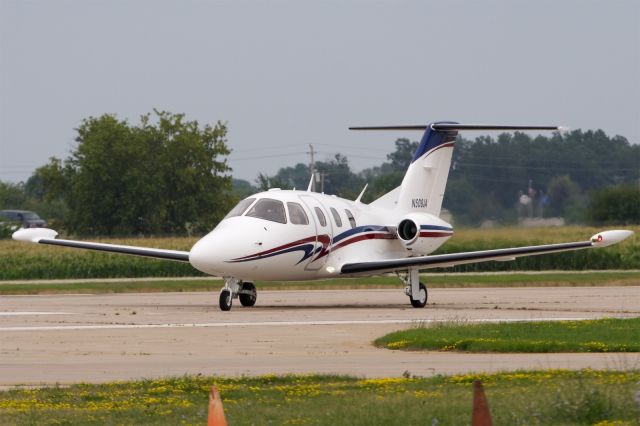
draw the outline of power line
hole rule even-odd
[[[538,166],[516,165],[501,165],[478,163],[469,163],[460,161],[456,161],[456,166],[475,167],[486,168],[509,169],[543,170],[563,170],[586,171],[601,170],[630,171],[639,170],[636,168],[622,168],[613,166],[609,167],[600,167],[600,165],[593,167],[571,167],[549,166]]]
[[[272,158],[287,157],[301,155],[305,154],[305,152],[291,152],[293,153],[283,154],[263,155],[252,157],[244,157],[236,158],[231,156],[230,155],[229,160],[234,161],[239,161],[250,160],[268,158]]]

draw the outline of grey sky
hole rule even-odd
[[[435,120],[508,124],[561,124],[573,128],[602,129],[640,143],[640,1],[616,1],[387,1],[328,1],[324,2],[280,1],[50,1],[0,0],[0,181],[23,181],[51,156],[66,157],[74,145],[74,129],[83,118],[109,112],[136,123],[140,115],[156,108],[183,113],[202,122],[228,121],[233,176],[253,181],[258,172],[274,173],[280,167],[308,161],[308,143],[315,144],[321,160],[336,152],[346,153],[355,171],[382,162],[399,134],[349,133],[347,125],[417,124]],[[414,140],[420,135],[406,134]]]

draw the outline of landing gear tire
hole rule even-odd
[[[242,306],[247,307],[251,307],[255,305],[257,298],[257,292],[256,288],[254,284],[250,282],[244,282],[242,285],[242,291],[239,295],[239,299]]]
[[[420,282],[419,287],[419,295],[418,299],[414,299],[413,297],[409,296],[411,304],[414,308],[423,308],[427,305],[428,294],[426,286]]]
[[[228,289],[224,289],[220,291],[219,302],[219,306],[222,311],[230,311],[230,310],[232,306],[232,297],[231,293]]]

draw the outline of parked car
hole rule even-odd
[[[0,224],[7,222],[16,222],[20,224],[19,226],[23,228],[46,227],[46,222],[38,216],[35,212],[23,210],[0,210]]]

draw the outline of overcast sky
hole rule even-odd
[[[417,124],[438,120],[501,124],[560,124],[573,128],[602,129],[611,135],[621,134],[634,143],[640,142],[640,1],[555,1],[330,1],[174,1],[0,0],[0,181],[22,181],[52,156],[65,158],[74,147],[74,130],[83,118],[111,112],[134,123],[153,108],[185,113],[188,118],[208,123],[224,120],[229,126],[230,163],[235,177],[253,181],[259,171],[272,174],[280,167],[308,161],[308,144],[314,144],[321,160],[343,151],[356,171],[382,162],[399,135],[418,139],[420,134],[356,133],[347,131],[349,125]]]

